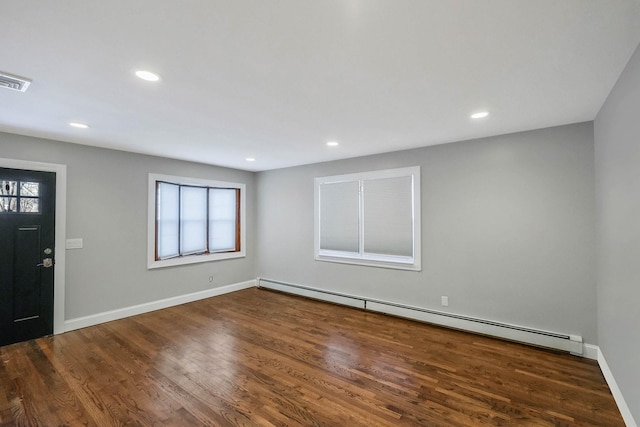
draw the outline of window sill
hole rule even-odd
[[[156,261],[152,259],[148,260],[147,268],[151,269],[175,266],[199,263],[209,262],[246,257],[245,251],[241,251],[239,252],[233,252],[217,253],[197,255],[191,255]]]
[[[375,257],[355,257],[337,252],[333,252],[330,254],[316,254],[315,259],[317,261],[330,262],[382,268],[415,271],[421,271],[421,267],[420,262],[408,257],[384,257],[388,259],[383,259]]]

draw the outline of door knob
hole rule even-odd
[[[53,266],[53,259],[51,258],[44,258],[42,263],[35,265],[37,266],[41,266],[47,268],[49,268]]]

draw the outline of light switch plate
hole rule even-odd
[[[81,238],[75,238],[73,239],[66,239],[66,249],[79,249],[83,248],[83,239]]]

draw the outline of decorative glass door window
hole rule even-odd
[[[5,213],[40,213],[40,184],[37,182],[26,182],[0,179],[0,214]]]

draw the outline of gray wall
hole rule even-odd
[[[640,366],[637,361],[640,350],[640,121],[638,117],[640,110],[640,46],[634,54],[595,120],[596,197],[597,209],[597,241],[598,327],[601,350],[635,419],[640,421]]]
[[[581,335],[590,343],[597,343],[596,316],[593,132],[592,122],[378,155],[258,173],[257,181],[259,273],[262,277],[395,302],[440,309],[440,295],[450,296],[447,311],[538,328]],[[314,177],[409,166],[421,165],[422,205],[422,272],[415,272],[314,261],[313,241]]]
[[[63,164],[68,166],[67,203],[67,238],[84,238],[84,249],[67,251],[65,320],[190,293],[229,284],[242,282],[256,278],[255,233],[255,174],[246,172],[180,161],[9,134],[0,133],[0,157]],[[247,184],[247,258],[147,270],[147,185],[149,172],[173,175],[240,182]],[[208,281],[210,275],[214,276],[213,284]]]
[[[208,277],[215,276],[214,286],[237,283],[260,276],[385,300],[439,309],[440,295],[450,296],[448,311],[540,328],[583,335],[587,342],[596,343],[596,295],[594,275],[593,136],[591,123],[586,123],[470,141],[254,174],[230,169],[0,133],[1,157],[68,164],[67,237],[83,237],[85,249],[67,251],[66,320],[211,288]],[[313,177],[415,165],[422,166],[422,233],[423,271],[413,272],[313,261]],[[247,183],[247,219],[248,257],[240,259],[152,270],[146,270],[147,173],[151,172]]]

